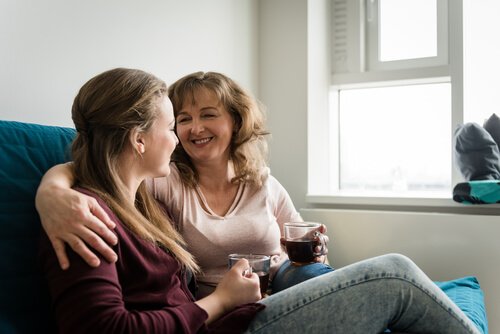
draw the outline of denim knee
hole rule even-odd
[[[325,264],[319,263],[312,263],[307,265],[299,266],[293,266],[289,260],[286,260],[278,270],[273,279],[271,285],[271,289],[272,293],[278,292],[312,278],[328,273],[334,270],[333,268]]]
[[[404,255],[397,253],[390,253],[379,257],[382,261],[381,265],[387,268],[397,268],[396,272],[413,272],[418,268],[416,264],[408,257]]]

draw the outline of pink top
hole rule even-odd
[[[228,255],[232,253],[246,253],[271,255],[271,279],[278,267],[288,258],[280,243],[280,237],[283,233],[283,223],[291,221],[303,221],[292,202],[290,197],[284,188],[269,172],[267,168],[263,171],[264,182],[262,187],[258,189],[247,184],[240,184],[234,201],[225,216],[220,216],[211,211],[199,187],[192,189],[181,182],[178,170],[175,165],[171,163],[171,174],[167,177],[153,179],[153,188],[155,197],[167,207],[188,245],[190,252],[195,256],[204,273],[197,277],[199,285],[198,298],[204,296],[211,291],[227,270]]]

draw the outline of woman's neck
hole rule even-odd
[[[219,164],[206,164],[195,166],[199,177],[199,186],[202,188],[212,190],[220,189],[225,189],[232,184],[231,181],[234,176],[234,170],[233,165],[229,160]]]
[[[125,189],[124,189],[126,197],[130,204],[135,205],[136,194],[141,183],[145,179],[140,177],[137,171],[136,165],[132,161],[128,161],[124,160],[117,166],[123,166],[126,168],[119,168],[118,171],[119,177],[124,185]]]
[[[238,184],[230,182],[234,176],[233,162],[227,161],[224,165],[214,166],[204,166],[198,169],[199,181],[198,186],[206,201],[206,204],[211,211],[220,216],[225,216],[228,212],[234,202],[238,192]]]

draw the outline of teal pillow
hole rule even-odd
[[[477,181],[461,182],[456,184],[453,190],[453,200],[460,203],[467,204],[489,204],[500,203],[500,180],[475,180]]]
[[[40,230],[40,221],[34,205],[35,193],[42,176],[51,166],[69,160],[69,145],[75,135],[75,130],[68,128],[32,124],[10,121],[0,121],[0,267],[2,271],[0,278],[0,333],[53,333],[48,292],[37,266],[38,243]]]
[[[439,282],[434,283],[443,290],[448,296],[475,324],[481,333],[488,334],[488,325],[486,311],[484,303],[484,295],[482,290],[476,277],[470,276],[460,278],[449,281]]]

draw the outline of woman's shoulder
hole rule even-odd
[[[100,206],[107,212],[112,212],[111,209],[104,199],[98,194],[90,189],[78,187],[75,187],[74,190],[75,190],[82,193],[95,199]]]
[[[265,167],[260,170],[261,184],[258,188],[254,188],[256,192],[261,194],[264,193],[266,194],[266,197],[279,197],[281,193],[286,190],[284,188],[278,180],[278,179],[273,176],[269,167]]]
[[[73,189],[88,196],[92,197],[97,200],[97,201],[100,205],[104,207],[108,207],[104,200],[95,192],[86,188],[78,187],[76,187]]]
[[[261,176],[262,184],[268,187],[277,188],[281,188],[282,186],[278,179],[271,174],[271,171],[269,167],[266,167],[261,170]]]
[[[75,190],[93,198],[94,198],[101,207],[115,223],[119,220],[115,214],[106,202],[100,195],[93,191],[85,188],[79,187],[75,187],[74,190]]]

